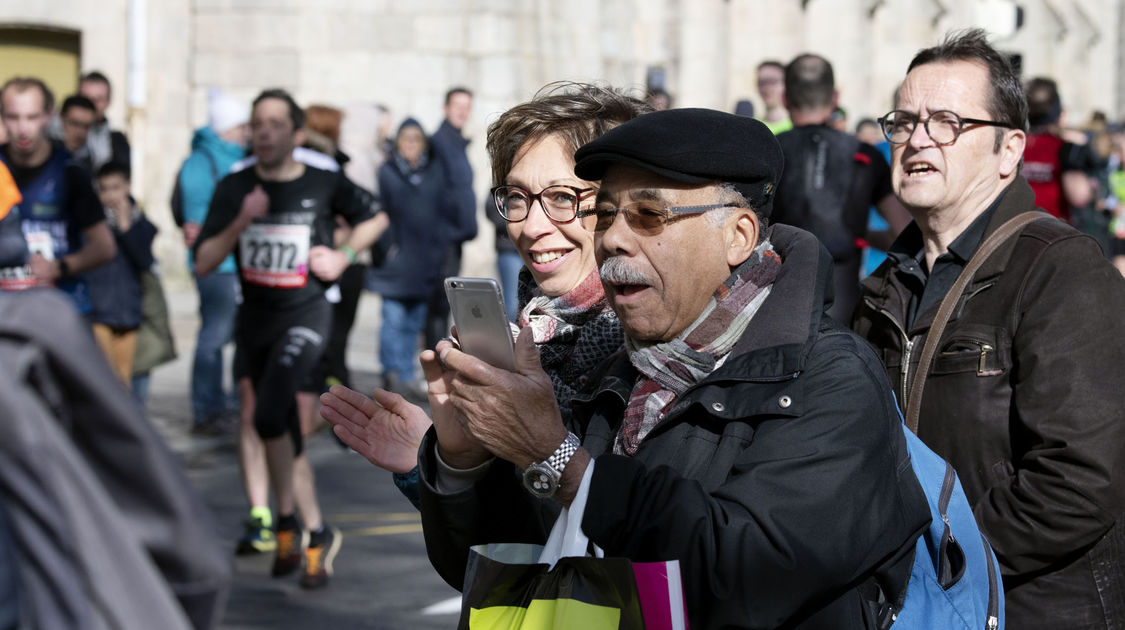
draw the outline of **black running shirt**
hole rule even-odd
[[[260,184],[269,198],[268,215],[256,220],[243,231],[233,252],[240,275],[244,304],[257,309],[288,310],[302,305],[314,299],[321,299],[331,283],[322,282],[307,268],[310,248],[319,245],[333,247],[334,216],[340,215],[352,226],[374,217],[381,210],[377,198],[354,184],[341,173],[322,170],[306,165],[302,176],[287,182],[263,181],[251,167],[226,176],[216,186],[207,217],[197,240],[198,244],[221,232],[238,216],[244,197]]]

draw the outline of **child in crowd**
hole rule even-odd
[[[110,263],[87,273],[92,306],[89,316],[97,342],[107,356],[114,371],[128,388],[132,380],[133,362],[137,340],[137,331],[142,321],[142,290],[140,274],[153,264],[152,243],[157,230],[134,203],[131,195],[129,170],[127,166],[111,162],[101,167],[96,174],[97,190],[117,246],[116,256]]]

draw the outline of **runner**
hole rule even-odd
[[[0,146],[0,159],[8,168],[22,196],[22,201],[11,210],[18,216],[26,245],[25,264],[0,269],[0,290],[11,291],[27,289],[38,286],[57,286],[71,297],[80,313],[86,314],[91,309],[88,288],[80,274],[112,260],[116,250],[113,237],[105,221],[105,215],[91,185],[89,174],[71,160],[70,154],[61,144],[50,142],[47,132],[54,101],[52,93],[39,78],[17,77],[6,82],[0,90],[0,112],[10,143]]]
[[[354,258],[355,251],[369,246],[388,225],[374,197],[348,181],[341,173],[321,170],[292,159],[293,148],[301,142],[304,113],[284,90],[265,90],[255,99],[251,112],[251,144],[258,161],[253,167],[228,175],[218,184],[195,250],[197,274],[212,272],[229,252],[234,251],[244,298],[237,317],[235,340],[254,388],[243,404],[253,406],[254,425],[261,436],[277,504],[277,553],[272,571],[275,577],[291,574],[305,564],[300,584],[307,589],[326,585],[342,538],[338,529],[324,525],[316,495],[312,469],[305,455],[295,399],[299,386],[318,363],[330,330],[331,308],[324,293]],[[354,229],[346,244],[335,250],[331,246],[335,215],[342,216]],[[305,529],[297,521],[299,510]]]

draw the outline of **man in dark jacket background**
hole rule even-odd
[[[466,153],[470,141],[462,135],[471,113],[472,93],[465,87],[453,87],[446,94],[444,108],[444,120],[430,139],[434,156],[445,172],[447,197],[449,210],[440,226],[443,231],[447,250],[441,273],[442,277],[459,275],[461,262],[461,245],[475,237],[477,232],[476,217],[476,198],[473,188],[473,172]],[[424,330],[424,347],[432,348],[449,333],[449,306],[442,283],[438,283],[432,292],[427,307],[426,324]]]
[[[491,542],[543,542],[560,506],[569,506],[581,485],[589,490],[582,530],[607,554],[637,561],[679,560],[692,628],[873,628],[874,606],[855,585],[912,551],[917,534],[930,522],[926,501],[911,471],[896,406],[877,358],[862,341],[825,315],[832,260],[811,234],[788,226],[764,227],[783,162],[777,141],[762,122],[711,110],[677,109],[647,114],[614,129],[576,152],[578,177],[601,181],[596,209],[588,213],[605,292],[624,329],[626,350],[608,359],[574,400],[574,422],[565,426],[526,330],[517,340],[515,373],[494,368],[443,343],[424,356],[435,426],[420,449],[423,525],[430,559],[449,584],[462,588],[469,545]]]
[[[999,248],[975,274],[943,334],[926,381],[918,428],[918,437],[956,468],[981,529],[995,549],[1004,577],[1008,628],[1099,629],[1118,627],[1125,614],[1125,530],[1125,409],[1116,376],[1125,362],[1125,284],[1091,239],[1060,222],[1047,218],[1033,222]],[[989,45],[982,30],[954,34],[939,46],[921,51],[912,61],[894,111],[881,119],[892,148],[892,177],[895,193],[914,218],[889,252],[889,259],[867,280],[853,327],[877,347],[906,408],[906,393],[939,304],[982,242],[1009,218],[1034,210],[1035,196],[1019,170],[1024,151],[1028,109],[1020,84],[1005,58]]]
[[[779,182],[772,220],[812,232],[828,249],[834,261],[834,302],[829,314],[841,322],[849,322],[858,300],[864,240],[885,251],[910,218],[892,193],[888,164],[879,150],[858,140],[851,134],[833,129],[830,124],[838,99],[831,62],[817,55],[801,54],[786,66],[784,96],[793,128],[777,136],[785,158],[785,169]],[[890,226],[888,230],[868,233],[869,209],[873,205]]]

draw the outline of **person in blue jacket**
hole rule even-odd
[[[384,209],[390,221],[385,261],[381,267],[373,271],[368,286],[382,296],[382,322],[379,341],[379,354],[386,389],[416,401],[425,400],[425,389],[416,378],[416,353],[426,320],[429,298],[441,285],[442,269],[448,249],[448,231],[443,223],[449,220],[451,199],[446,186],[446,175],[441,161],[436,159],[420,123],[412,118],[408,118],[399,126],[391,156],[378,170],[378,181]]]
[[[232,254],[224,260],[216,272],[204,277],[195,276],[199,297],[201,325],[198,334],[192,369],[191,397],[194,423],[193,434],[213,434],[238,425],[231,417],[230,398],[224,389],[223,347],[231,341],[238,298],[239,284]],[[191,250],[206,218],[215,186],[245,154],[249,135],[249,106],[213,87],[208,95],[209,124],[196,130],[192,142],[192,153],[185,161],[178,176],[182,202],[184,242],[188,249],[188,265],[194,271]]]

